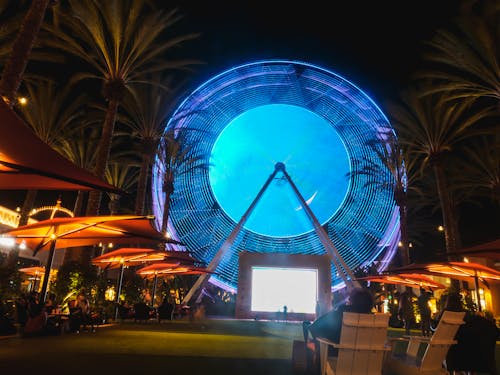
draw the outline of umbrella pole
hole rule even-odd
[[[52,268],[52,264],[54,256],[56,241],[57,240],[52,240],[47,261],[47,263],[45,267],[45,271],[40,298],[40,302],[44,303],[46,299],[46,297],[51,268]]]
[[[477,271],[475,271],[474,274],[474,280],[476,295],[478,307],[478,311],[481,312],[482,310],[480,296],[479,287],[479,283],[477,273]]]
[[[122,263],[120,267],[120,273],[118,285],[118,289],[116,298],[115,315],[115,321],[117,321],[118,320],[119,306],[121,292],[122,284],[124,269],[124,264]]]
[[[153,308],[154,304],[155,297],[157,285],[157,275],[155,272],[153,283],[152,295],[151,300],[151,305]]]

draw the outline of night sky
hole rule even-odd
[[[194,77],[200,84],[213,75],[237,64],[268,58],[294,59],[319,65],[338,74],[351,81],[380,103],[405,85],[410,75],[419,64],[419,52],[422,40],[430,38],[436,28],[446,25],[457,11],[457,1],[434,0],[402,1],[319,1],[311,0],[294,5],[290,2],[266,1],[215,1],[207,2],[183,1],[178,9],[184,14],[183,27],[188,31],[202,33],[201,37],[184,48],[189,49],[190,57],[201,59],[206,63]]]

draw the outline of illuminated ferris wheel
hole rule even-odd
[[[264,253],[325,254],[325,241],[321,239],[311,214],[345,263],[350,269],[378,262],[380,270],[385,266],[396,251],[399,238],[398,211],[394,201],[390,173],[380,160],[373,145],[376,140],[384,148],[383,135],[391,127],[386,117],[374,102],[355,85],[335,73],[308,63],[283,60],[265,60],[234,67],[214,77],[200,86],[183,101],[167,124],[167,128],[189,129],[187,141],[195,147],[197,155],[203,155],[211,167],[181,174],[175,180],[175,191],[171,198],[169,231],[187,246],[196,257],[209,264],[231,235],[230,248],[217,263],[216,274],[211,276],[211,282],[230,290],[236,291],[238,280],[238,254],[243,251]],[[161,174],[153,173],[153,203],[156,217],[161,219],[164,202]],[[355,172],[365,163],[376,164],[382,172],[375,176]],[[332,264],[332,287],[340,284],[342,279]]]

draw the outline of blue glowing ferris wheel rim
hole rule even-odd
[[[207,81],[190,94],[179,106],[167,124],[167,128],[190,128],[188,140],[196,149],[196,154],[205,156],[210,163],[224,131],[239,119],[260,109],[283,110],[303,111],[306,116],[331,127],[345,149],[348,168],[345,189],[320,222],[348,266],[352,269],[372,264],[375,260],[379,261],[379,269],[384,269],[396,251],[399,238],[398,211],[393,198],[392,176],[369,144],[382,139],[385,132],[391,127],[386,117],[375,103],[360,89],[339,75],[309,63],[283,60],[268,60],[249,63],[231,68]],[[217,190],[209,169],[195,169],[187,173],[179,173],[175,179],[169,214],[169,232],[183,242],[194,255],[208,264],[236,226],[243,208],[248,207],[255,195],[250,194],[236,213],[228,207],[232,201],[239,201],[238,196],[225,198]],[[285,233],[281,227],[268,231],[256,223],[243,227],[210,281],[235,292],[238,282],[238,254],[242,251],[266,253],[324,254],[325,250],[312,225],[302,230]],[[160,225],[164,203],[161,169],[157,160],[153,172],[153,210]],[[376,165],[380,172],[375,176],[352,172],[367,164]],[[322,174],[315,183],[333,178],[330,169],[320,165]],[[332,287],[338,286],[342,281],[332,266]],[[323,203],[316,209],[329,206],[324,200],[328,195],[323,190]],[[263,183],[260,179],[252,192],[257,192]],[[269,175],[273,171],[266,167],[262,173]],[[217,153],[219,164],[226,161]],[[307,175],[318,175],[317,171],[308,171]],[[225,144],[237,141],[231,137]],[[285,138],[288,129],[282,129]],[[309,165],[316,165],[314,159]]]

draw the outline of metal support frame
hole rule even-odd
[[[348,289],[361,286],[355,279],[351,271],[340,255],[326,232],[310,208],[286,171],[284,163],[279,162],[275,164],[275,168],[273,172],[268,178],[256,196],[235,227],[225,241],[221,246],[207,267],[207,271],[214,272],[220,263],[223,257],[232,246],[238,235],[265,191],[279,171],[282,173],[290,184],[300,203],[310,219],[319,238],[336,269]],[[201,290],[211,275],[209,272],[200,276],[183,299],[182,304],[188,304],[198,290]],[[201,292],[197,299],[197,303],[201,297]]]

